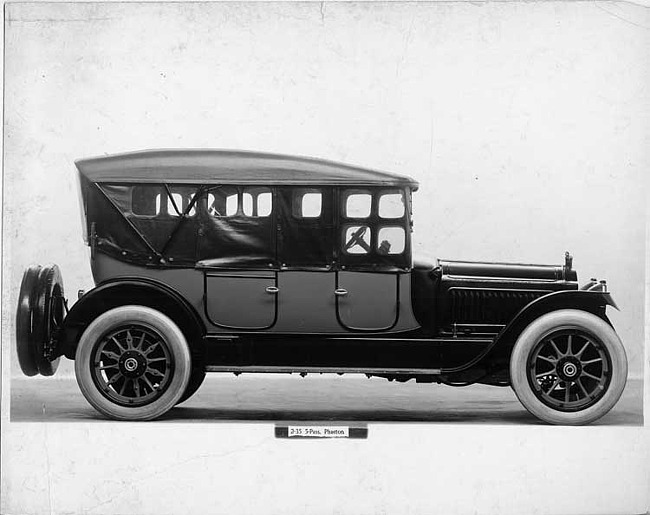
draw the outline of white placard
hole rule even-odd
[[[301,437],[324,438],[349,438],[349,427],[345,426],[288,426],[288,437]]]

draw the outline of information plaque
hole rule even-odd
[[[367,438],[368,432],[367,427],[351,427],[344,425],[279,425],[275,427],[275,436],[278,438],[299,439],[308,438],[313,439],[318,438],[322,439],[331,438],[353,438],[360,439]]]

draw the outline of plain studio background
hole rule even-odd
[[[247,149],[315,156],[411,175],[422,184],[414,196],[415,254],[455,259],[562,263],[564,250],[571,250],[581,284],[593,276],[606,279],[621,312],[608,311],[627,349],[631,377],[642,377],[644,338],[644,171],[650,167],[649,123],[650,12],[641,7],[615,2],[457,3],[8,4],[6,11],[3,302],[3,377],[20,375],[13,349],[15,304],[23,271],[28,264],[56,262],[61,267],[68,297],[74,301],[78,289],[91,289],[89,254],[82,241],[73,162],[76,158],[141,149],[181,147]],[[179,513],[210,510],[225,512],[284,511],[416,513],[429,510],[516,513],[524,506],[537,513],[638,513],[647,509],[647,469],[641,430],[590,429],[510,428],[481,429],[495,441],[486,446],[477,429],[414,425],[378,427],[367,442],[303,443],[290,449],[272,439],[272,429],[258,425],[208,425],[212,452],[205,456],[206,429],[194,424],[180,435],[153,425],[107,425],[89,434],[82,426],[12,425],[4,434],[21,443],[20,454],[4,445],[3,501],[6,512]],[[145,481],[151,470],[132,468],[158,460],[162,471],[183,471],[175,481],[160,471],[159,481]],[[446,465],[443,478],[430,462],[403,460],[412,452]],[[137,487],[119,483],[130,474],[143,481]],[[71,375],[73,362],[63,362],[59,374]],[[191,500],[177,494],[184,488],[195,489]],[[119,432],[121,452],[109,453]],[[309,484],[305,472],[318,463]],[[216,494],[213,481],[226,481]]]

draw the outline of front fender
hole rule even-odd
[[[512,349],[519,335],[533,320],[549,312],[562,309],[578,309],[590,312],[610,323],[605,312],[607,305],[619,309],[609,292],[576,290],[564,290],[551,293],[538,298],[523,307],[501,331],[485,351],[470,362],[457,369],[447,370],[445,372],[456,372],[481,365],[489,365],[489,368],[498,369],[508,366]]]
[[[513,346],[521,332],[535,319],[549,312],[562,309],[578,309],[590,312],[610,323],[605,312],[608,305],[618,310],[619,309],[609,292],[574,290],[564,290],[551,293],[538,298],[522,308],[497,336],[489,353],[492,358],[509,358]]]

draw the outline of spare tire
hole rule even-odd
[[[40,265],[32,265],[24,272],[19,295],[16,317],[16,341],[17,355],[20,367],[23,373],[28,376],[33,376],[39,374],[36,358],[35,348],[32,344],[33,309],[34,303],[33,299],[40,272],[42,268]]]
[[[16,320],[16,338],[19,363],[23,372],[28,376],[32,376],[38,373],[45,376],[52,376],[58,368],[59,360],[52,338],[56,330],[61,324],[65,316],[65,307],[63,283],[58,265],[50,265],[43,267],[36,265],[29,268],[24,274],[20,292]]]

